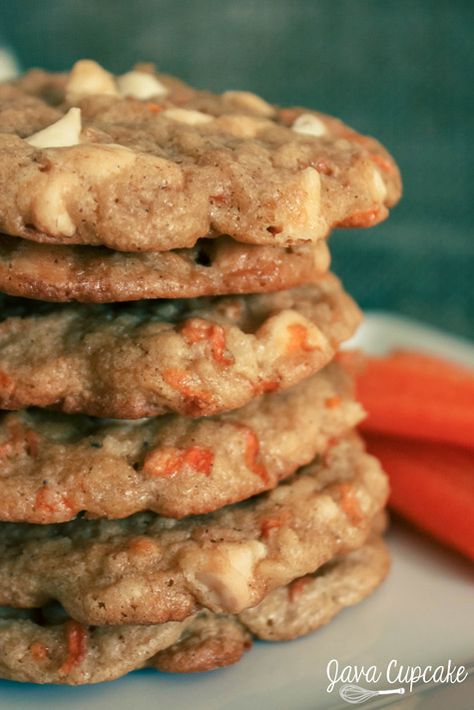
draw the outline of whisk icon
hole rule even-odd
[[[369,690],[353,684],[346,684],[339,689],[339,694],[342,699],[349,703],[356,704],[364,702],[375,696],[396,694],[403,695],[405,692],[405,688],[392,689],[386,690]]]

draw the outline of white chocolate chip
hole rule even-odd
[[[297,118],[292,125],[292,130],[297,133],[319,137],[327,134],[327,130],[325,124],[317,116],[308,113],[304,113]]]
[[[372,193],[376,201],[383,202],[387,194],[387,189],[382,177],[379,171],[375,168],[373,169],[372,188]]]
[[[325,273],[329,270],[331,262],[331,257],[329,249],[327,243],[327,239],[322,239],[317,242],[313,253],[314,261],[315,265],[319,271]]]
[[[243,138],[255,138],[261,131],[273,126],[273,123],[265,119],[243,114],[224,114],[215,119],[215,126],[216,130],[221,130],[232,135]]]
[[[303,170],[301,178],[301,185],[306,193],[305,207],[306,217],[306,224],[310,230],[314,230],[319,223],[321,194],[321,180],[319,172],[314,167],[308,167]]]
[[[34,192],[31,196],[31,212],[32,220],[39,230],[55,236],[73,236],[76,230],[75,223],[69,212],[68,206],[69,196],[76,194],[85,185],[96,185],[131,167],[136,159],[136,153],[122,146],[103,144],[80,144],[75,146],[71,146],[67,152],[68,172],[63,171],[61,162],[57,167],[54,163],[50,170],[41,174],[41,178],[37,181]]]
[[[27,138],[25,141],[34,147],[39,148],[68,147],[79,144],[81,129],[81,110],[78,108],[71,108],[63,117],[54,123]]]
[[[259,96],[251,92],[245,91],[228,91],[223,94],[224,100],[237,108],[249,111],[265,117],[269,117],[274,115],[275,111],[271,105]]]
[[[277,210],[274,221],[274,226],[284,225],[284,227],[275,232],[274,244],[280,244],[289,240],[293,243],[300,241],[316,241],[327,233],[327,225],[320,215],[321,199],[321,178],[319,172],[314,168],[310,166],[290,178],[283,191],[283,199],[277,205]]]
[[[64,236],[71,237],[75,232],[75,225],[69,214],[66,201],[69,193],[74,190],[76,183],[73,175],[69,176],[60,173],[56,175],[48,176],[43,189],[38,193],[37,198],[33,200],[31,207],[35,225],[40,231],[44,231],[54,236]]]
[[[84,144],[74,149],[70,154],[70,166],[79,174],[96,181],[106,180],[121,172],[125,169],[131,167],[135,161],[137,156],[135,152],[123,146],[116,144]]]
[[[252,581],[255,565],[266,556],[266,546],[259,541],[254,540],[248,542],[226,543],[220,544],[216,549],[193,551],[184,557],[181,561],[181,567],[186,578],[204,598],[208,604],[213,602],[216,609],[221,609],[230,613],[237,613],[252,604]]]
[[[155,97],[164,97],[169,93],[168,90],[156,77],[149,73],[133,70],[117,78],[117,86],[122,96],[128,96],[142,100],[146,100]]]
[[[82,95],[108,95],[117,96],[118,92],[116,82],[114,76],[94,61],[85,59],[76,62],[71,71],[66,86],[66,93],[69,98]]]
[[[165,109],[160,115],[172,120],[190,125],[197,125],[209,123],[213,120],[213,117],[209,115],[196,110],[179,108]]]

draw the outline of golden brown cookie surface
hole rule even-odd
[[[0,231],[44,242],[68,244],[100,244],[124,251],[160,251],[193,246],[200,237],[225,234],[247,243],[286,246],[302,242],[315,242],[336,226],[369,226],[385,218],[401,192],[399,172],[392,158],[376,140],[359,135],[336,119],[303,109],[279,109],[246,92],[227,92],[219,96],[190,88],[175,79],[142,68],[132,80],[117,79],[92,62],[78,62],[69,75],[57,76],[36,71],[0,89]]]
[[[343,608],[355,604],[368,595],[383,581],[389,566],[388,553],[380,538],[374,538],[355,551],[333,560],[312,575],[295,580],[291,585],[274,590],[256,607],[237,616],[215,614],[204,612],[180,622],[169,622],[159,625],[86,627],[74,622],[51,618],[51,610],[41,612],[41,626],[35,613],[26,613],[16,609],[0,609],[0,677],[38,683],[85,684],[114,679],[132,670],[146,666],[169,672],[197,672],[210,670],[235,663],[251,645],[253,636],[270,640],[283,640],[306,634],[327,623]]]
[[[387,480],[377,461],[365,453],[359,439],[349,436],[332,447],[326,456],[317,460],[271,491],[241,503],[225,507],[209,515],[192,517],[179,521],[143,513],[119,521],[83,520],[48,526],[7,523],[0,524],[0,604],[18,607],[39,607],[52,600],[58,600],[72,618],[88,625],[158,623],[181,620],[203,608],[219,613],[238,613],[257,604],[272,590],[315,570],[335,556],[348,552],[362,545],[369,535],[374,520],[385,504],[388,492]]]
[[[77,412],[97,416],[134,419],[173,411],[192,416],[210,415],[240,407],[264,392],[285,389],[318,371],[332,358],[340,342],[350,336],[359,322],[360,312],[335,277],[329,274],[312,284],[272,294],[165,301],[142,301],[123,305],[67,306],[33,303],[27,300],[4,298],[0,328],[0,408],[19,409],[29,406],[50,407],[67,412]]]
[[[154,298],[192,298],[202,296],[270,292],[289,288],[310,282],[328,271],[330,258],[326,243],[322,240],[313,246],[278,247],[243,244],[226,237],[199,240],[193,248],[151,253],[123,253],[100,247],[56,245],[41,244],[3,235],[0,239],[0,291],[15,296],[58,302],[74,301],[96,303],[118,302]]]
[[[320,373],[285,392],[267,394],[254,400],[243,408],[214,418],[192,419],[172,415],[134,422],[106,422],[89,418],[31,410],[5,415],[0,423],[0,520],[46,524],[71,520],[82,511],[93,517],[124,518],[138,511],[149,510],[171,517],[181,518],[193,514],[204,514],[272,488],[298,468],[310,462],[361,420],[364,411],[353,399],[350,379],[337,364],[331,364]]]

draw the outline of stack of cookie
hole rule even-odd
[[[355,331],[361,313],[329,269],[326,237],[333,226],[369,226],[384,218],[401,193],[399,175],[393,160],[376,141],[353,132],[336,119],[301,109],[280,109],[247,92],[230,91],[218,96],[192,88],[145,65],[116,78],[91,61],[80,61],[67,76],[34,71],[0,88],[0,283],[2,311],[0,330],[0,405],[5,411],[0,426],[0,676],[19,680],[73,684],[103,681],[144,666],[180,672],[206,670],[236,662],[253,638],[290,639],[311,631],[371,592],[387,573],[388,557],[380,538],[388,482],[377,461],[366,454],[353,429],[364,414],[353,398],[351,379],[336,358],[339,345]]]

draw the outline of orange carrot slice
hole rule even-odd
[[[379,458],[390,479],[391,491],[389,506],[401,515],[446,544],[451,546],[474,560],[474,455],[472,449],[443,444],[404,439],[366,432],[365,437],[369,452]]]
[[[369,414],[361,429],[391,434],[447,442],[464,446],[474,447],[474,371],[441,359],[418,353],[400,351],[383,358],[368,357],[365,369],[356,376],[357,396]]]

